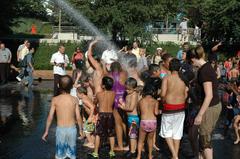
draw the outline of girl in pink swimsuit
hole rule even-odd
[[[140,159],[142,150],[146,136],[147,136],[148,148],[149,152],[148,157],[150,159],[154,158],[152,156],[153,145],[156,143],[153,143],[154,139],[153,141],[154,134],[156,130],[157,124],[157,120],[156,115],[160,114],[159,113],[158,107],[159,105],[158,101],[155,99],[154,98],[155,93],[154,86],[151,84],[146,84],[143,89],[142,94],[143,98],[139,101],[139,105],[141,117],[140,128],[139,133],[138,150],[138,154],[137,159]]]

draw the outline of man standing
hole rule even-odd
[[[66,75],[66,70],[65,70],[69,62],[69,58],[68,57],[65,53],[65,48],[62,44],[61,46],[60,44],[58,52],[54,53],[51,58],[50,62],[54,67],[53,66],[54,82],[54,96],[60,95],[59,94],[58,86],[59,82],[59,81],[61,77],[62,76]]]
[[[5,48],[5,44],[3,43],[1,43],[0,46],[0,80],[1,84],[0,82],[1,85],[7,83],[8,76],[9,72],[9,68],[12,57],[11,51],[7,48]]]
[[[29,88],[32,87],[33,81],[33,74],[34,68],[33,66],[34,62],[33,58],[34,48],[32,48],[30,52],[25,56],[26,60],[26,69],[25,67],[27,74],[27,79],[26,77],[28,85]]]
[[[185,17],[184,17],[182,22],[181,22],[179,26],[181,31],[181,41],[184,42],[185,42],[187,38],[188,28],[187,24],[189,19]]]

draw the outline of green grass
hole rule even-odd
[[[44,22],[40,20],[29,18],[19,18],[14,20],[14,23],[16,23],[11,29],[13,30],[14,34],[31,34],[31,28],[32,24],[35,24],[37,29],[37,34],[40,35],[47,35],[52,34],[52,24],[51,24],[48,22]]]
[[[52,68],[51,64],[50,66],[50,61],[52,54],[58,51],[58,48],[59,44],[53,44],[55,45],[44,43],[40,43],[38,48],[36,48],[36,51],[34,57],[35,64],[34,62],[35,69],[47,70],[51,70]],[[157,47],[161,47],[167,50],[168,53],[175,57],[177,52],[179,49],[179,45],[178,45],[174,43],[169,42],[165,43],[161,43],[152,45],[147,47],[147,53],[154,54]],[[70,61],[73,53],[76,47],[78,46],[83,50],[81,51],[85,52],[87,48],[87,43],[88,42],[84,41],[83,42],[79,44],[77,43],[65,43],[64,45],[66,49],[65,53],[68,55],[69,59]],[[70,65],[67,69],[71,69]],[[99,49],[95,49],[97,53],[97,51]]]
[[[34,63],[35,69],[47,70],[51,70],[52,68],[51,64],[50,66],[50,61],[52,54],[57,52],[59,44],[54,44],[40,43],[38,48],[36,48],[36,51],[34,57]],[[79,46],[80,48],[84,48],[81,50],[85,51],[86,49],[85,43],[84,42],[79,44],[77,43],[65,43],[64,45],[66,49],[65,52],[68,55],[69,59],[70,61],[73,53],[76,47]],[[70,69],[70,66],[67,68]]]

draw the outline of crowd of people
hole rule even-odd
[[[220,43],[212,48],[211,53],[206,54],[202,45],[191,46],[188,42],[184,42],[176,57],[171,56],[164,48],[158,47],[154,55],[147,55],[145,48],[139,48],[139,42],[134,42],[132,47],[125,46],[117,52],[110,43],[107,48],[100,56],[96,54],[94,49],[102,40],[94,40],[89,45],[87,52],[83,53],[78,46],[70,59],[65,52],[65,47],[60,44],[58,52],[52,54],[50,62],[53,66],[54,82],[54,96],[51,103],[51,107],[42,139],[46,140],[55,112],[57,117],[56,144],[56,158],[76,158],[76,139],[85,140],[83,145],[93,150],[90,157],[99,158],[99,148],[105,143],[110,143],[109,157],[115,157],[115,151],[127,151],[126,157],[141,159],[144,152],[149,159],[153,158],[152,151],[161,149],[158,138],[164,138],[171,153],[171,158],[178,159],[180,143],[185,131],[192,146],[193,157],[198,158],[213,159],[212,133],[222,112],[224,131],[223,137],[227,136],[229,128],[233,126],[236,137],[234,144],[238,144],[240,140],[240,104],[239,61],[240,51],[236,56],[229,58],[225,61],[219,61],[217,51],[224,44]],[[17,53],[18,69],[11,64],[11,51],[5,47],[4,43],[0,43],[0,84],[6,84],[8,77],[9,68],[17,70],[19,74],[16,78],[25,86],[32,87],[34,66],[33,54],[35,50],[30,48],[29,40],[25,40],[23,44],[18,47]],[[66,69],[70,62],[72,64],[73,72],[72,77],[66,74]]]
[[[187,129],[189,140],[191,144],[193,154],[195,158],[200,158],[213,159],[212,134],[220,115],[223,111],[226,121],[224,124],[226,131],[230,126],[232,122],[236,135],[235,145],[240,141],[239,135],[240,123],[239,91],[239,66],[238,58],[230,59],[224,62],[224,64],[218,63],[216,52],[221,43],[212,48],[212,55],[207,56],[203,47],[199,44],[191,48],[189,43],[184,43],[176,58],[173,57],[162,48],[157,48],[154,56],[146,56],[146,49],[140,48],[138,42],[133,42],[133,48],[125,47],[116,53],[110,45],[100,58],[93,51],[100,40],[94,40],[89,45],[88,51],[84,54],[78,47],[72,57],[73,71],[73,76],[66,75],[66,67],[70,61],[68,57],[65,53],[65,47],[61,45],[58,52],[52,55],[51,63],[54,67],[54,96],[52,100],[50,112],[47,120],[46,129],[42,139],[46,140],[55,111],[57,116],[56,147],[56,158],[76,158],[76,153],[77,129],[75,125],[77,120],[79,135],[78,139],[85,140],[84,146],[94,150],[90,155],[94,158],[99,158],[99,149],[104,141],[109,138],[110,149],[109,154],[110,157],[115,157],[115,151],[128,151],[125,158],[142,158],[143,152],[147,153],[149,159],[153,158],[152,151],[160,149],[157,138],[159,136],[165,140],[171,153],[171,158],[176,159],[179,157],[179,152],[180,142],[183,136],[184,129]],[[223,93],[219,90],[220,82],[223,86]]]

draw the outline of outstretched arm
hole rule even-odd
[[[79,103],[76,97],[75,102],[75,111],[77,123],[79,127],[79,133],[82,138],[83,135],[83,121],[81,116],[80,111],[78,104]]]
[[[222,45],[222,42],[221,42],[216,45],[211,49],[213,51],[211,52],[216,52],[217,51],[219,46]]]
[[[46,137],[48,136],[49,129],[52,122],[55,111],[55,102],[54,97],[51,103],[51,106],[49,114],[47,119],[45,132],[42,137],[42,140],[46,141]]]
[[[88,49],[88,58],[90,62],[96,70],[101,69],[101,67],[99,63],[98,64],[97,59],[96,61],[93,57],[93,47],[98,41],[99,40],[95,40],[91,42]]]

